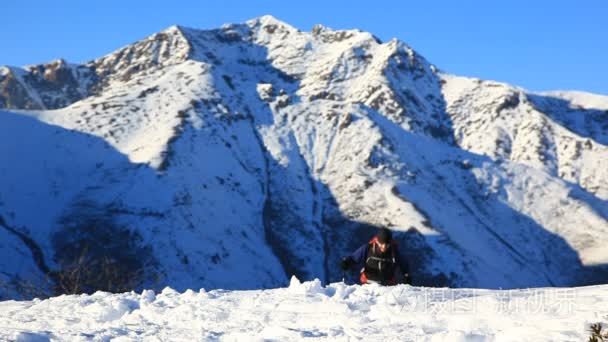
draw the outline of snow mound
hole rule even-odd
[[[320,279],[315,279],[312,281],[302,283],[293,275],[290,281],[289,292],[296,294],[324,294],[325,290],[322,286]]]
[[[0,340],[32,341],[117,340],[123,341],[162,340],[264,341],[268,340],[295,341],[305,339],[324,341],[349,340],[420,341],[544,341],[583,340],[587,338],[589,324],[603,320],[608,314],[608,286],[498,290],[428,288],[405,285],[390,287],[336,283],[323,287],[318,280],[303,283],[293,276],[289,287],[269,290],[235,291],[218,290],[197,292],[190,290],[181,293],[168,287],[157,294],[150,290],[118,294],[99,292],[92,295],[61,296],[44,300],[0,302]]]

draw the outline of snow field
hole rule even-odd
[[[390,287],[350,285],[335,283],[323,287],[318,280],[301,283],[294,277],[287,288],[246,291],[207,290],[178,292],[168,287],[158,294],[146,289],[141,294],[133,293],[113,294],[100,292],[90,295],[59,296],[45,300],[0,302],[0,340],[35,341],[296,341],[302,340],[325,341],[379,340],[390,341],[580,341],[588,338],[588,324],[605,320],[608,310],[608,286],[596,286],[576,288],[550,288],[506,290],[459,289],[414,287],[407,285]]]

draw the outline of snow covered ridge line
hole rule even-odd
[[[423,288],[402,285],[391,287],[348,285],[336,282],[323,288],[318,280],[302,283],[293,277],[289,287],[269,290],[236,291],[214,290],[187,291],[180,293],[168,287],[158,294],[149,290],[119,294],[100,292],[90,295],[59,296],[45,300],[0,302],[0,339],[23,341],[101,341],[110,339],[120,341],[164,340],[181,341],[264,341],[269,340],[292,341],[306,340],[331,341],[362,340],[413,341],[583,341],[589,336],[588,327],[608,316],[608,285],[576,288],[551,288],[528,290],[494,290]]]

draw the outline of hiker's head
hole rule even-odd
[[[390,244],[392,240],[392,231],[385,227],[382,227],[378,232],[376,236],[377,238],[378,244],[382,252],[383,252],[387,249]]]

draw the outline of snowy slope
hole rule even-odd
[[[444,84],[443,91],[447,104],[447,110],[452,120],[459,145],[472,152],[487,155],[496,159],[505,159],[534,167],[572,183],[578,184],[602,200],[608,199],[607,187],[608,171],[607,156],[608,132],[608,98],[597,95],[573,92],[564,92],[541,94],[526,93],[525,90],[504,84],[448,75],[443,75]]]
[[[577,93],[533,94],[514,86],[443,74],[405,43],[395,40],[383,43],[371,34],[357,30],[336,31],[319,25],[306,33],[267,15],[242,24],[230,24],[214,30],[200,30],[175,26],[71,70],[85,70],[70,89],[81,89],[80,96],[64,96],[65,106],[46,104],[47,90],[21,82],[15,86],[12,75],[35,69],[0,68],[0,107],[6,108],[0,115],[0,248],[4,261],[21,254],[22,265],[6,262],[0,275],[8,290],[0,295],[14,298],[24,283],[44,284],[52,289],[59,276],[86,252],[115,260],[125,268],[119,271],[142,275],[129,284],[137,288],[149,287],[250,289],[282,286],[293,273],[302,279],[340,280],[337,260],[371,237],[375,228],[384,224],[394,229],[413,270],[415,285],[507,288],[556,285],[569,286],[607,281],[608,254],[600,242],[608,232],[607,119],[603,97]]]
[[[138,293],[111,294],[100,291],[92,295],[54,297],[46,300],[22,301],[7,301],[0,303],[0,339],[22,341],[143,341],[154,340],[189,341],[298,341],[302,340],[323,341],[381,340],[386,341],[584,341],[589,337],[589,324],[604,322],[607,311],[608,288],[604,286],[507,290],[425,288],[402,285],[396,287],[360,286],[347,286],[340,282],[321,288],[319,280],[301,283],[294,278],[289,287],[270,290],[242,291],[207,290],[178,292],[168,287],[158,294],[148,290]]]

